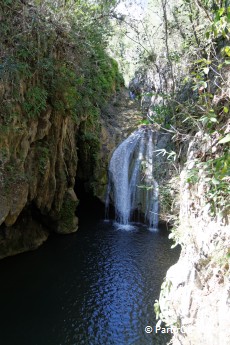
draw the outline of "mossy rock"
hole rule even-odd
[[[75,214],[76,208],[78,204],[78,200],[75,193],[72,189],[68,189],[64,197],[63,203],[60,212],[60,216],[57,229],[56,230],[57,233],[62,234],[67,234],[72,233],[77,231],[78,227],[78,219]]]

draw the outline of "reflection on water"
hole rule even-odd
[[[168,267],[176,261],[179,255],[178,250],[170,250],[170,243],[165,232],[151,232],[141,226],[135,226],[132,231],[119,230],[109,222],[100,222],[95,225],[89,223],[82,225],[78,233],[64,237],[53,237],[39,250],[3,260],[0,264],[1,285],[0,345],[131,345],[167,345],[167,335],[146,334],[144,330],[147,325],[154,326],[156,322],[153,307],[154,301],[158,298],[161,283]]]

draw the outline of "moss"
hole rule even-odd
[[[22,104],[22,107],[27,117],[32,118],[34,118],[40,115],[42,111],[46,110],[46,104],[48,93],[43,87],[36,86],[31,88],[30,88],[27,92],[25,96],[25,100]]]
[[[38,145],[37,149],[38,151],[38,165],[40,174],[44,175],[46,171],[49,160],[50,152],[49,148],[45,146]]]
[[[78,202],[77,200],[73,200],[69,195],[67,195],[63,202],[62,207],[60,211],[59,226],[59,233],[69,233],[75,231],[76,229],[75,219],[76,219],[75,213]]]

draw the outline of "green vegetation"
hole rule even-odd
[[[46,103],[48,94],[46,90],[40,87],[36,86],[30,88],[25,95],[25,100],[22,105],[22,107],[26,115],[30,118],[35,118],[40,115],[42,111],[46,110]]]
[[[174,143],[173,151],[167,154],[176,153],[171,169],[177,175],[186,161],[181,153],[199,130],[200,139],[196,138],[197,151],[189,161],[187,167],[187,181],[192,189],[204,183],[206,202],[211,217],[225,217],[230,208],[230,161],[229,150],[230,146],[229,127],[229,78],[230,50],[229,42],[230,32],[230,5],[229,1],[214,2],[210,0],[191,1],[187,0],[174,1],[162,0],[153,0],[148,2],[148,7],[139,19],[131,14],[126,16],[117,15],[119,23],[118,39],[115,43],[114,53],[126,74],[126,80],[133,78],[132,85],[138,82],[136,90],[142,99],[148,97],[153,99],[146,118],[141,122],[144,124],[155,123],[162,129],[172,134],[172,139]],[[127,69],[126,60],[127,55],[136,57],[133,66]],[[162,191],[167,192],[168,186],[162,186]]]
[[[15,184],[23,190],[32,185],[32,199],[40,205],[43,213],[49,215],[59,227],[60,232],[66,232],[77,229],[75,213],[77,202],[67,195],[63,196],[65,190],[73,188],[78,158],[83,159],[83,164],[92,185],[96,169],[100,163],[98,157],[100,149],[100,118],[101,108],[120,87],[124,83],[116,62],[108,55],[107,46],[110,33],[109,17],[117,1],[105,2],[101,0],[94,1],[72,0],[33,0],[29,1],[17,0],[2,0],[0,4],[0,100],[0,172],[3,191],[10,201],[14,200]],[[75,145],[77,142],[81,151],[77,157]]]
[[[4,0],[0,6],[0,11],[2,20],[1,35],[0,41],[2,48],[0,59],[0,74],[3,84],[0,92],[3,99],[0,109],[1,113],[1,124],[8,124],[12,122],[39,117],[46,110],[48,103],[64,115],[70,115],[77,123],[82,115],[95,112],[95,108],[100,107],[119,86],[122,82],[116,62],[110,58],[106,52],[106,44],[108,29],[108,21],[106,13],[110,11],[112,3],[105,8],[102,3],[93,4],[89,2],[77,1],[31,1],[27,6],[19,0],[14,1]],[[102,19],[98,23],[97,18],[101,15]],[[103,28],[106,21],[107,25]]]
[[[174,144],[168,154],[169,178],[178,174],[186,161],[181,153],[198,130],[201,134],[200,146],[187,165],[187,182],[192,189],[204,182],[206,201],[211,217],[224,216],[229,212],[229,183],[230,165],[229,148],[230,143],[229,130],[229,81],[230,47],[229,43],[230,29],[230,6],[227,0],[216,3],[210,0],[191,1],[187,0],[152,0],[148,2],[148,10],[137,16],[119,14],[116,10],[117,1],[36,0],[28,2],[17,0],[3,0],[0,5],[1,26],[0,47],[0,75],[1,79],[0,92],[0,131],[3,137],[11,130],[20,131],[34,121],[44,116],[48,109],[52,109],[52,116],[56,113],[64,117],[70,117],[79,128],[78,139],[80,161],[87,163],[83,170],[87,177],[93,176],[99,166],[100,130],[100,109],[123,82],[116,61],[109,56],[107,50],[108,44],[111,51],[118,60],[127,80],[131,81],[136,79],[139,84],[136,96],[141,99],[154,99],[147,115],[142,124],[156,123],[156,127],[171,133]],[[44,176],[51,151],[43,144],[39,149],[39,174]],[[172,208],[174,195],[170,194],[170,183],[161,186],[162,204],[165,213],[168,208]]]
[[[38,156],[38,168],[41,175],[44,175],[47,169],[47,166],[49,162],[50,151],[48,147],[40,145],[39,144],[37,148]]]
[[[73,216],[75,215],[76,208],[78,204],[78,201],[76,201],[72,200],[69,196],[66,196],[64,199],[61,210],[60,209],[59,222],[59,226],[61,230],[62,233],[68,233],[76,227],[76,224],[74,224],[74,220]]]

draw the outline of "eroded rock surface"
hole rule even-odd
[[[76,221],[69,221],[68,226],[65,230],[60,230],[60,226],[54,225],[62,222],[61,217],[65,217],[63,209],[67,212],[70,218],[74,216],[74,212],[70,213],[65,207],[65,203],[68,198],[68,191],[71,191],[72,199],[75,209],[77,204],[77,199],[74,191],[74,187],[77,163],[77,158],[75,132],[76,126],[70,117],[64,117],[49,108],[39,119],[21,123],[17,123],[12,127],[9,126],[5,132],[1,131],[0,146],[0,161],[1,165],[0,170],[1,177],[0,184],[0,222],[3,234],[0,244],[0,252],[4,251],[6,254],[6,244],[15,238],[15,253],[26,249],[26,240],[24,241],[24,233],[20,231],[21,239],[17,231],[12,228],[22,211],[26,212],[26,209],[32,204],[38,214],[41,222],[46,218],[46,226],[58,232],[72,232],[77,230]],[[29,228],[31,235],[31,245],[28,245],[28,249],[39,246],[47,236],[47,229],[41,237],[41,228],[38,232],[37,227],[28,224],[27,234],[25,237],[29,237]],[[5,240],[4,231],[10,234]],[[23,242],[21,249],[19,244],[20,240]],[[15,254],[11,248],[9,254]],[[8,229],[4,230],[6,226]],[[26,224],[23,225],[27,228]]]
[[[227,211],[215,217],[210,216],[210,205],[207,201],[208,185],[202,182],[202,178],[199,183],[188,183],[188,178],[191,174],[194,157],[209,148],[210,144],[202,137],[201,133],[197,133],[189,148],[187,165],[182,172],[180,178],[180,226],[173,232],[174,239],[182,245],[182,251],[178,262],[167,271],[166,281],[162,287],[160,299],[160,306],[162,313],[162,317],[166,323],[184,330],[174,335],[172,345],[192,345],[196,344],[207,345],[226,345],[230,343],[230,331],[229,327],[230,309],[230,276],[229,264],[230,230],[229,215]],[[201,175],[205,173],[201,168],[197,175]]]

